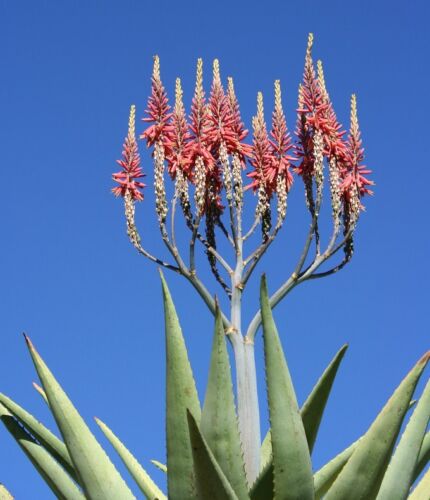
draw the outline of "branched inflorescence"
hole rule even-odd
[[[331,274],[345,265],[352,256],[354,231],[363,208],[362,197],[371,193],[372,181],[367,178],[370,171],[363,164],[363,150],[355,94],[351,100],[351,122],[348,135],[339,122],[327,89],[321,60],[315,67],[312,57],[313,36],[309,35],[303,77],[299,89],[295,141],[290,136],[283,108],[280,81],[276,79],[274,87],[274,104],[269,131],[266,125],[262,92],[257,93],[257,111],[252,121],[253,136],[252,143],[244,142],[249,134],[242,120],[232,78],[227,79],[227,88],[223,87],[218,60],[214,61],[211,88],[206,99],[203,83],[203,61],[198,59],[195,88],[188,118],[185,109],[180,78],[176,79],[175,102],[172,110],[161,79],[159,57],[154,58],[151,92],[143,121],[149,124],[141,135],[151,149],[154,161],[154,182],[156,211],[163,239],[177,264],[168,265],[187,277],[204,297],[212,310],[213,304],[208,291],[198,278],[195,263],[196,242],[203,244],[213,273],[230,298],[237,287],[242,291],[253,269],[276,236],[286,217],[287,197],[293,183],[293,171],[303,180],[307,207],[311,215],[311,226],[301,257],[290,278],[273,296],[274,305],[298,282]],[[134,221],[134,202],[143,200],[142,189],[146,186],[139,180],[143,175],[134,130],[135,110],[133,105],[130,116],[129,131],[124,144],[123,156],[119,163],[123,169],[112,177],[118,185],[112,189],[114,194],[125,198],[128,233],[133,243],[143,251]],[[322,203],[326,168],[332,209],[333,232],[325,252],[321,248],[318,221]],[[174,235],[174,219],[177,199],[191,234],[188,266],[181,256]],[[242,213],[246,189],[256,193],[255,220],[247,232],[242,232]],[[235,249],[236,265],[231,265],[219,254],[217,240],[220,234],[225,236]],[[165,182],[165,169],[175,185],[171,214],[172,219],[170,236],[166,224],[169,210]],[[262,231],[262,240],[247,258],[243,253],[243,245],[259,225]],[[321,265],[342,247],[345,253],[344,260],[331,269],[316,272]],[[305,267],[312,241],[315,241],[315,258]],[[249,180],[244,187],[243,172],[249,164],[250,169],[246,176]],[[276,203],[276,223],[271,220]],[[228,276],[222,276],[222,267]],[[231,286],[226,283],[233,279]]]
[[[345,266],[353,255],[353,237],[363,205],[362,198],[371,192],[369,188],[373,183],[367,176],[371,173],[363,164],[363,150],[355,95],[351,100],[351,122],[348,135],[339,122],[327,89],[321,61],[315,67],[312,57],[313,36],[309,35],[302,82],[299,87],[296,127],[294,141],[289,133],[283,107],[280,81],[276,80],[274,86],[274,104],[269,129],[266,124],[262,93],[258,91],[256,113],[252,120],[252,140],[247,143],[248,131],[243,123],[232,78],[227,78],[227,87],[223,86],[218,59],[213,62],[212,82],[207,98],[203,83],[203,61],[197,60],[196,82],[188,117],[185,109],[180,78],[176,80],[174,105],[172,110],[161,79],[159,58],[154,58],[151,92],[143,121],[149,124],[141,136],[151,150],[154,163],[154,184],[155,206],[161,237],[175,263],[164,262],[144,249],[134,221],[135,202],[143,200],[140,162],[134,129],[135,111],[132,106],[128,135],[125,142],[120,172],[113,175],[115,183],[113,194],[124,197],[128,236],[137,250],[149,259],[182,275],[190,282],[214,314],[217,308],[216,301],[199,276],[196,264],[196,245],[203,245],[212,273],[230,300],[230,313],[222,315],[225,330],[233,346],[236,363],[239,423],[247,472],[250,480],[254,480],[258,471],[259,438],[258,405],[253,348],[254,337],[261,323],[261,314],[258,310],[245,332],[241,329],[241,303],[243,292],[255,268],[278,234],[286,219],[288,195],[293,185],[293,172],[303,180],[306,204],[311,218],[310,227],[297,263],[281,285],[270,297],[270,307],[274,308],[291,290],[304,281],[331,275]],[[330,194],[333,229],[326,248],[322,248],[319,221],[326,183]],[[191,234],[187,260],[182,254],[175,237],[175,218],[178,202]],[[256,200],[253,220],[247,230],[243,230],[246,191],[255,193]],[[172,203],[168,205],[165,181],[165,170],[174,184]],[[332,267],[320,268],[343,248],[344,258]],[[234,250],[228,259],[221,254],[220,237]],[[260,227],[262,236],[250,253],[245,255],[245,246],[256,241],[255,230]]]

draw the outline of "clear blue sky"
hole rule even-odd
[[[126,240],[121,202],[110,196],[111,176],[125,136],[129,105],[134,103],[141,118],[149,90],[152,55],[160,54],[163,79],[171,96],[176,75],[183,76],[186,103],[191,97],[196,57],[204,57],[207,73],[212,58],[219,57],[223,75],[233,74],[247,123],[254,112],[256,91],[263,90],[270,105],[273,79],[281,78],[290,129],[294,123],[297,87],[301,77],[307,33],[315,32],[315,57],[324,60],[328,87],[341,121],[347,123],[349,95],[356,91],[368,165],[373,169],[377,195],[369,200],[356,237],[356,251],[352,263],[338,275],[297,288],[275,312],[301,402],[333,354],[347,340],[350,345],[323,422],[314,457],[316,468],[363,432],[406,372],[429,346],[429,219],[429,132],[424,118],[430,114],[428,56],[430,45],[428,1],[353,2],[217,1],[150,2],[146,1],[41,2],[1,0],[0,5],[0,48],[2,70],[0,93],[2,186],[0,216],[2,236],[0,266],[0,388],[44,421],[53,424],[45,407],[30,385],[36,377],[20,332],[26,331],[90,425],[105,444],[91,419],[95,415],[107,422],[151,472],[150,458],[164,460],[164,346],[160,283],[155,267],[138,256]],[[167,274],[182,322],[202,398],[205,385],[212,327],[210,315],[185,281]],[[301,181],[296,181],[289,206],[291,221],[258,271],[266,270],[272,291],[291,268],[307,226]],[[50,498],[50,493],[3,428],[0,432],[0,478],[19,499]],[[142,235],[155,253],[163,252],[154,223],[151,194],[137,215]],[[256,277],[244,301],[248,320],[257,305]],[[144,153],[144,168],[148,173],[152,166]],[[260,396],[264,395],[262,374],[260,370]]]

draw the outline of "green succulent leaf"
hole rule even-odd
[[[341,362],[348,347],[346,343],[336,354],[317,382],[303,405],[301,409],[301,414],[309,448],[311,453],[316,439],[319,427],[334,380]],[[264,469],[267,463],[272,460],[272,447],[270,429],[269,429],[263,441],[261,448],[261,459],[262,469]]]
[[[415,468],[412,480],[413,484],[415,481],[430,461],[430,430],[425,436],[423,440],[421,448]]]
[[[166,348],[167,361],[166,365],[167,371],[166,377],[167,385],[166,403],[167,419],[167,457],[168,479],[168,496],[173,500],[196,499],[196,492],[193,457],[190,441],[187,417],[187,408],[191,412],[196,421],[200,421],[201,411],[192,371],[189,361],[186,347],[174,305],[168,288],[162,273],[161,275],[164,305]]]
[[[269,302],[266,282],[264,275],[261,284],[261,304],[267,388],[270,416],[274,474],[274,498],[285,500],[305,500],[314,498],[314,492],[313,479],[310,456],[304,428],[291,378],[273,318]]]
[[[29,340],[26,336],[27,344],[32,358],[48,400],[49,405],[66,445],[78,475],[86,496],[92,500],[126,500],[135,498],[122,478],[75,408]]]
[[[235,493],[232,487],[215,458],[204,438],[192,414],[188,410],[187,414],[188,418],[190,442],[191,444],[194,463],[197,492],[199,500],[204,500],[208,499],[215,500],[238,500],[238,496]]]
[[[167,498],[132,454],[106,424],[97,418],[95,420],[106,437],[112,445],[118,454],[142,492],[143,492],[147,499],[152,500],[163,500]]]
[[[421,480],[409,496],[407,500],[430,500],[430,467]]]
[[[305,431],[310,452],[311,454],[313,449],[325,407],[333,385],[337,372],[348,346],[346,343],[336,354],[316,384],[303,405],[301,409],[301,414]]]
[[[385,474],[377,497],[378,500],[403,500],[407,498],[409,490],[413,482],[413,477],[414,471],[430,417],[430,380],[426,386],[422,395],[405,429]]]
[[[0,500],[14,500],[12,495],[11,494],[4,485],[0,483]]]
[[[68,473],[75,481],[79,483],[79,479],[74,468],[74,466],[67,449],[64,443],[32,415],[8,397],[3,394],[0,394],[0,402],[37,440],[53,457],[57,461],[61,464]]]
[[[314,480],[315,496],[316,500],[321,499],[327,492],[336,479],[347,462],[352,455],[360,440],[357,440],[332,459],[314,474]]]
[[[383,409],[362,439],[349,460],[337,478],[325,497],[326,500],[356,500],[363,499],[370,500],[375,498],[379,489],[404,417],[409,408],[410,401],[419,379],[429,359],[429,353],[423,356],[398,387]]]
[[[62,500],[82,500],[85,498],[77,486],[66,472],[59,464],[46,450],[42,445],[38,444],[34,438],[24,429],[4,406],[0,403],[0,419],[10,433],[27,456],[41,476],[56,496],[58,498]],[[5,493],[0,491],[0,498],[12,498],[11,496],[7,497]]]
[[[164,464],[156,460],[151,460],[151,463],[157,467],[160,470],[165,473],[167,473],[167,466]]]
[[[250,496],[251,500],[273,500],[274,488],[274,478],[273,465],[272,460],[268,460],[259,475],[250,490]]]
[[[230,365],[225,338],[225,334],[220,311],[217,305],[214,335],[207,389],[201,419],[200,430],[215,458],[240,500],[249,498],[236,414]]]

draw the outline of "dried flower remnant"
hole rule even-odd
[[[128,193],[132,200],[142,201],[144,197],[141,191],[146,185],[142,182],[135,180],[144,177],[140,163],[140,159],[135,134],[135,106],[131,105],[128,128],[128,133],[123,146],[122,159],[116,162],[122,167],[121,171],[113,174],[112,178],[119,185],[111,189],[115,196],[120,196],[125,197]]]

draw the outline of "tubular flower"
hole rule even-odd
[[[148,148],[160,140],[164,142],[167,141],[172,126],[168,123],[171,116],[167,94],[161,81],[160,74],[160,65],[158,56],[154,56],[154,62],[152,80],[151,94],[148,100],[147,108],[145,112],[148,116],[142,119],[144,122],[153,123],[141,134],[140,138],[146,140]]]
[[[228,79],[228,84],[227,95],[232,119],[231,126],[234,134],[235,142],[234,147],[227,151],[230,154],[237,154],[239,157],[243,167],[245,167],[246,161],[246,157],[250,158],[252,155],[252,146],[241,142],[248,136],[248,130],[246,129],[241,117],[239,103],[236,96],[234,88],[233,80],[230,76]]]
[[[260,91],[257,96],[257,113],[252,122],[253,124],[253,137],[252,156],[250,162],[254,169],[254,170],[246,175],[253,180],[251,184],[247,186],[247,190],[251,188],[256,191],[262,188],[266,191],[267,187],[266,185],[265,174],[268,171],[272,164],[273,158],[271,152],[271,145],[268,137],[266,125],[264,118],[263,97]]]
[[[369,180],[366,176],[372,172],[362,164],[364,157],[364,150],[362,146],[361,134],[358,122],[357,113],[356,96],[352,94],[351,101],[351,122],[349,136],[346,144],[347,148],[344,166],[342,173],[342,179],[341,189],[345,200],[351,206],[350,208],[358,218],[358,211],[365,209],[359,200],[366,195],[372,195],[373,191],[369,189],[369,186],[374,185],[374,181]]]
[[[176,178],[177,171],[180,170],[187,179],[190,175],[190,165],[185,152],[187,142],[189,138],[189,134],[184,105],[183,104],[183,93],[181,85],[181,81],[178,77],[176,80],[175,97],[175,104],[172,115],[171,124],[171,130],[165,142],[166,148],[168,152],[166,158],[168,166],[168,171],[172,179]]]
[[[144,197],[140,190],[144,188],[145,184],[135,179],[144,177],[140,164],[140,159],[135,134],[135,106],[131,105],[128,129],[128,133],[123,146],[122,159],[116,162],[121,166],[122,170],[112,175],[113,180],[119,184],[111,190],[116,197],[120,196],[125,197],[128,193],[133,200],[142,201]]]
[[[288,192],[293,182],[293,178],[290,171],[291,161],[297,159],[287,153],[293,149],[293,145],[288,131],[285,117],[282,106],[280,83],[279,80],[275,80],[275,106],[272,115],[272,128],[270,132],[271,139],[269,140],[271,148],[272,162],[268,164],[264,173],[267,186],[269,198],[277,188],[277,183],[280,177],[283,177],[285,181],[285,187]]]

